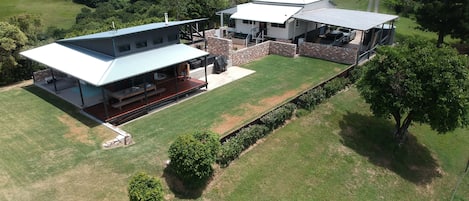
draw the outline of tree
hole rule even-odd
[[[447,47],[438,48],[421,39],[414,39],[403,42],[395,47],[380,47],[375,58],[366,64],[363,69],[363,74],[357,85],[361,94],[370,106],[372,111],[376,116],[387,117],[393,117],[395,124],[395,137],[401,144],[404,140],[407,130],[412,122],[428,123],[433,130],[444,133],[469,124],[469,82],[468,61],[467,57],[458,54],[454,49]]]
[[[14,25],[20,29],[27,37],[28,38],[27,45],[31,46],[35,46],[36,44],[41,38],[39,38],[42,34],[42,28],[43,30],[42,22],[40,17],[36,15],[24,14],[19,15],[10,17],[8,21],[12,25]]]
[[[155,177],[150,176],[143,172],[141,172],[134,175],[129,182],[128,188],[129,200],[132,201],[159,201],[164,200],[164,193],[162,185],[159,179]]]
[[[469,15],[467,14],[469,11],[469,0],[420,0],[421,5],[416,12],[416,19],[418,24],[425,30],[433,32],[437,32],[438,36],[437,47],[441,47],[443,43],[444,37],[449,34],[454,37],[462,37],[461,40],[467,40],[467,34],[469,31]]]
[[[19,80],[23,76],[18,74],[17,69],[23,67],[17,62],[20,58],[19,53],[26,44],[28,40],[27,36],[16,26],[10,24],[6,22],[0,22],[0,85],[8,84],[15,81]]]
[[[183,182],[187,187],[191,188],[198,187],[206,182],[211,176],[213,172],[212,164],[214,163],[217,155],[221,146],[218,140],[218,135],[212,132],[206,131],[202,132],[197,132],[193,134],[188,134],[180,136],[172,143],[169,149],[170,167]]]

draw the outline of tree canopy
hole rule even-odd
[[[412,39],[392,47],[387,46],[378,48],[376,56],[364,66],[362,76],[358,82],[357,87],[375,115],[383,117],[394,117],[396,129],[395,136],[402,143],[408,128],[412,122],[426,123],[430,125],[433,130],[444,133],[469,124],[469,83],[468,60],[466,56],[459,55],[454,49],[447,47],[438,48],[421,39]]]
[[[27,36],[16,26],[6,22],[0,22],[0,85],[10,83],[17,80],[18,74],[18,69],[23,66],[17,61],[20,59],[19,53],[26,44],[28,40]]]
[[[416,11],[416,19],[418,24],[424,29],[432,32],[436,32],[438,35],[437,47],[441,47],[445,36],[450,35],[454,37],[462,39],[464,41],[468,41],[469,31],[469,0],[418,0],[420,3],[419,7]]]

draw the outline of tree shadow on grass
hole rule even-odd
[[[78,109],[76,107],[69,103],[63,100],[36,86],[32,85],[28,86],[26,86],[22,88],[29,92],[46,101],[50,104],[61,110],[90,128],[96,127],[96,126],[100,125],[99,123],[91,119],[80,113]]]
[[[394,125],[389,121],[371,116],[368,116],[356,113],[347,113],[339,123],[341,128],[340,135],[342,137],[341,142],[346,146],[354,150],[359,154],[368,158],[371,163],[388,169],[394,172],[403,178],[409,181],[419,185],[431,183],[435,177],[441,177],[441,173],[437,161],[433,157],[429,149],[418,142],[416,138],[411,134],[409,134],[407,140],[403,146],[399,147],[393,137]]]
[[[182,199],[195,199],[200,198],[202,194],[210,180],[210,179],[200,186],[196,188],[187,188],[183,183],[172,171],[170,166],[166,166],[163,173],[163,177],[171,191],[174,193],[177,198]]]

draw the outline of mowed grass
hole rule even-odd
[[[83,5],[74,3],[72,0],[0,0],[0,20],[7,20],[9,17],[21,14],[29,14],[38,15],[42,20],[44,27],[54,26],[60,28],[70,28],[75,22],[75,18],[77,14],[81,12],[81,8],[86,7]]]
[[[304,90],[332,76],[346,67],[345,65],[305,57],[291,58],[272,55],[244,66],[257,72],[242,79],[200,95],[191,99],[123,126],[123,129],[132,134],[137,144],[129,148],[132,151],[124,150],[122,154],[130,159],[154,161],[160,167],[167,158],[167,151],[171,142],[178,136],[197,130],[211,130],[223,136],[227,132],[236,128],[264,113]],[[146,162],[151,166],[156,164]]]
[[[310,114],[293,120],[283,128],[277,130],[225,169],[218,169],[216,176],[207,188],[203,198],[207,200],[449,200],[454,186],[464,170],[469,155],[469,129],[460,129],[445,135],[438,135],[426,125],[414,125],[410,130],[413,136],[403,148],[395,151],[392,140],[393,125],[391,121],[374,118],[369,110],[369,106],[361,99],[356,89],[352,88],[322,104]],[[454,200],[467,200],[469,196],[469,177],[466,177],[457,192]]]
[[[163,110],[127,124],[122,128],[131,133],[136,143],[130,147],[107,150],[102,150],[100,146],[105,140],[112,139],[116,134],[81,115],[74,107],[37,87],[31,86],[0,90],[0,138],[3,144],[0,149],[0,200],[127,200],[127,184],[129,176],[141,170],[156,176],[162,176],[169,145],[179,135],[198,129],[209,129],[219,131],[222,136],[224,131],[229,130],[281,103],[295,94],[333,75],[347,66],[344,65],[303,57],[293,59],[279,56],[269,56],[245,66],[257,72],[247,77],[179,103]],[[170,199],[173,195],[166,186],[166,191]]]

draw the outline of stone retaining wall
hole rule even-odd
[[[289,57],[293,57],[296,55],[296,51],[297,45],[292,43],[277,41],[270,41],[269,54],[274,54]]]
[[[299,53],[301,56],[305,56],[322,59],[346,64],[353,64],[356,62],[357,54],[358,49],[354,48],[346,48],[334,46],[320,44],[316,43],[304,42],[299,47]]]
[[[267,56],[269,53],[270,42],[265,42],[253,46],[235,51],[231,56],[231,59],[232,65],[237,66],[245,64],[253,61],[260,58]]]
[[[217,55],[223,55],[230,59],[231,57],[233,46],[233,44],[231,40],[229,39],[214,37],[208,37],[207,40],[207,50],[210,54]]]

